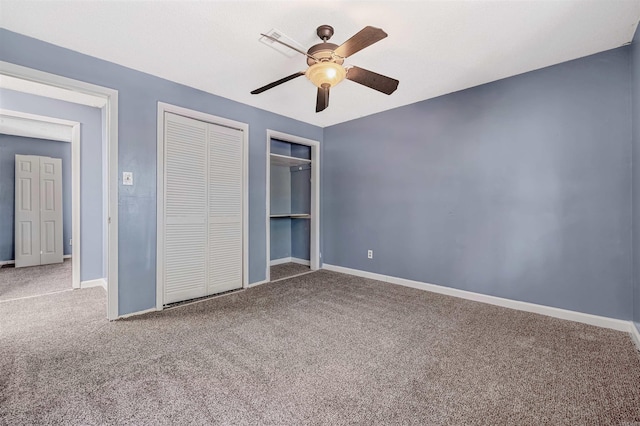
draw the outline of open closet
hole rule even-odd
[[[270,142],[270,225],[270,277],[272,281],[310,271],[311,211],[311,190],[312,168],[311,147],[272,138]]]

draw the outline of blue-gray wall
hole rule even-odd
[[[291,167],[291,213],[311,213],[311,169],[308,165],[307,166]],[[291,256],[299,259],[310,260],[310,219],[291,219]],[[310,151],[309,154],[306,158],[310,158]],[[305,158],[304,154],[299,157]]]
[[[266,130],[270,129],[322,141],[323,129],[185,86],[12,32],[0,28],[0,60],[115,89],[119,91],[119,173],[130,171],[134,173],[134,186],[119,186],[119,311],[121,315],[155,307],[156,271],[156,129],[157,102],[160,101],[247,123],[250,129],[249,136],[249,282],[263,281],[266,273],[266,230],[265,213],[266,182],[265,142]],[[215,76],[215,68],[210,72]]]
[[[300,167],[291,167],[291,213],[311,213],[311,170],[310,166],[302,166]],[[291,219],[291,256],[298,259],[310,260],[310,220],[306,219]],[[311,147],[297,144],[291,144],[291,155],[300,158],[311,159]]]
[[[0,88],[0,108],[73,121],[81,123],[81,168],[80,172],[81,186],[81,277],[82,281],[97,279],[105,277],[104,270],[103,253],[104,243],[102,229],[104,219],[103,196],[103,167],[102,163],[103,153],[103,143],[101,117],[101,113],[99,109],[20,92]],[[65,246],[68,246],[71,230],[65,221]],[[72,218],[68,215],[69,225]],[[1,222],[6,225],[4,217]],[[67,185],[68,190],[72,189]]]
[[[631,195],[631,130],[629,48],[620,48],[326,128],[323,143],[322,181],[323,259],[326,263],[513,299],[628,320],[632,318]],[[374,249],[374,259],[367,260],[367,249]]]
[[[291,212],[291,174],[288,168],[279,166],[270,166],[270,214],[286,214]],[[291,218],[274,218],[270,220],[270,260],[274,260],[291,257]],[[270,152],[273,154],[291,156],[291,143],[273,139],[270,142]]]
[[[633,85],[632,92],[633,128],[633,248],[634,270],[634,320],[639,331],[640,331],[640,25],[636,30],[635,36],[631,48],[631,76]]]
[[[298,259],[310,260],[310,220],[298,218],[291,220],[291,249],[292,253],[291,256]]]
[[[270,221],[270,260],[276,260],[290,257],[292,256],[291,231],[292,231],[290,218],[272,218]]]
[[[71,255],[71,247],[69,243],[72,234],[71,209],[71,144],[64,142],[0,134],[0,219],[0,261],[15,260],[14,248],[15,232],[14,220],[15,212],[15,155],[32,155],[58,158],[62,159],[63,237],[63,249],[65,255]]]

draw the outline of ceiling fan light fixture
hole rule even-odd
[[[344,67],[334,62],[330,62],[319,62],[309,66],[305,74],[310,81],[316,86],[320,88],[325,84],[329,84],[332,88],[346,78],[346,71]]]
[[[329,104],[330,89],[346,79],[388,95],[392,94],[397,88],[400,81],[356,66],[349,66],[348,70],[342,66],[346,58],[385,38],[387,34],[382,29],[369,26],[364,28],[341,45],[328,42],[333,34],[333,28],[328,25],[321,25],[317,30],[317,35],[323,41],[310,47],[307,52],[282,41],[277,37],[266,34],[260,34],[274,43],[282,45],[305,56],[308,67],[306,71],[300,71],[251,91],[251,94],[258,94],[304,75],[317,87],[316,106],[316,113],[325,110]]]

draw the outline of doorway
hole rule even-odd
[[[320,150],[318,141],[308,139],[272,130],[267,130],[266,169],[266,266],[266,282],[274,281],[302,274],[319,269],[320,265],[319,224],[320,224],[319,179]]]
[[[37,95],[101,109],[102,111],[103,135],[105,150],[104,161],[106,162],[104,184],[106,210],[103,226],[106,244],[104,252],[105,278],[98,280],[90,280],[81,284],[80,262],[73,262],[73,287],[102,285],[107,289],[107,318],[111,320],[118,318],[118,277],[117,272],[118,264],[117,241],[118,237],[117,216],[118,171],[117,148],[117,105],[118,91],[5,62],[0,62],[0,87],[16,91]],[[73,256],[79,256],[81,239],[75,237],[79,232],[79,220],[73,222]],[[74,214],[79,211],[79,197],[80,179],[75,179],[73,184],[75,192],[76,184],[78,197],[74,202]],[[72,144],[72,150],[80,149],[79,137],[80,133],[79,127],[72,126],[72,135],[77,132],[78,144]],[[79,155],[78,162],[73,163],[79,167]]]
[[[69,230],[64,232],[65,237],[62,246],[66,242],[70,246],[64,247],[64,265],[60,267],[50,267],[52,275],[59,278],[45,285],[50,289],[60,289],[65,281],[61,275],[62,271],[69,270],[69,288],[80,288],[80,154],[80,123],[56,118],[1,109],[0,114],[0,133],[9,137],[14,137],[5,150],[6,155],[8,147],[12,147],[14,153],[53,153],[70,161],[63,171],[66,193],[71,197],[70,210],[64,205],[65,216],[70,216],[71,220],[65,222],[71,225]],[[24,279],[28,275],[26,271],[16,272],[17,276],[16,280],[35,284],[38,280]],[[4,173],[13,175],[13,167],[7,167]],[[20,143],[31,142],[30,147],[20,147]],[[0,262],[6,266],[16,261]],[[77,240],[77,246],[73,246],[73,239]],[[23,194],[15,193],[18,198]],[[34,142],[40,146],[33,146]],[[6,291],[5,294],[14,294]]]

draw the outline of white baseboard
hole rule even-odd
[[[328,270],[362,277],[404,286],[470,300],[518,310],[540,314],[558,318],[616,330],[632,333],[632,328],[638,332],[632,322],[552,307],[508,299],[432,284],[395,277],[333,265],[324,263],[323,268]]]
[[[101,279],[98,279],[83,281],[80,284],[80,288],[83,289],[95,287],[102,287],[106,292],[107,290],[107,283],[105,279],[103,278],[99,278]]]
[[[270,261],[270,266],[274,266],[286,263],[290,263],[292,258],[291,257],[287,257],[285,258],[275,259]]]
[[[15,264],[15,260],[6,260],[4,261],[0,261],[0,266]],[[72,257],[72,255],[63,255],[63,259],[68,259]]]
[[[246,287],[248,288],[250,288],[263,284],[270,282],[267,280],[263,280],[257,282],[251,283]]]
[[[632,329],[630,333],[633,340],[638,350],[640,350],[640,332],[636,326],[632,321],[631,323],[631,327]]]
[[[156,307],[152,308],[127,314],[121,315],[116,318],[117,319],[122,319],[131,317],[159,311]]]
[[[287,257],[285,258],[278,259],[272,260],[270,262],[270,266],[274,266],[286,263],[295,263],[303,265],[310,266],[310,261],[308,260],[292,257]]]

